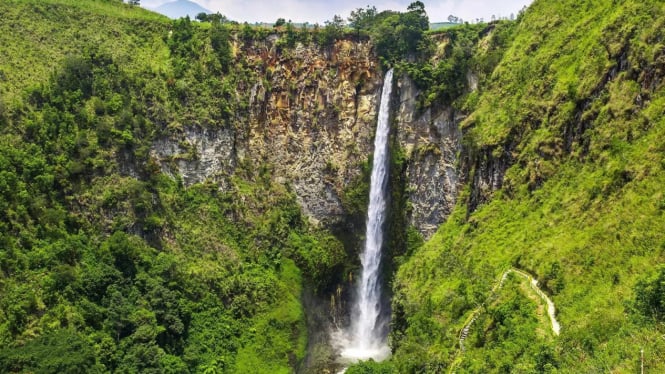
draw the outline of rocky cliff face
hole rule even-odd
[[[263,82],[259,81],[252,87],[250,101],[249,136],[246,144],[247,156],[253,160],[264,160],[275,166],[275,174],[291,183],[305,214],[316,222],[335,222],[343,213],[340,197],[346,184],[360,173],[359,166],[371,152],[372,143],[381,84],[380,72],[371,52],[371,46],[366,42],[338,41],[332,49],[323,53],[317,48],[298,46],[292,54],[278,54],[270,43],[256,47],[247,58],[257,60],[268,58],[269,81]]]
[[[427,241],[450,214],[456,205],[460,186],[469,184],[470,188],[467,204],[469,211],[473,211],[481,204],[489,200],[493,192],[501,188],[507,168],[513,162],[510,150],[514,148],[514,144],[488,148],[475,149],[463,146],[461,129],[468,115],[451,105],[434,104],[423,110],[418,108],[418,100],[421,93],[411,79],[406,75],[399,78],[399,106],[396,110],[397,141],[408,159],[406,174],[406,191],[411,208],[407,213],[408,222],[420,232]],[[433,67],[442,60],[449,58],[446,51],[452,47],[452,40],[445,34],[440,34],[433,37],[436,47],[430,61]],[[476,72],[469,66],[465,74],[464,91],[469,94],[479,89],[480,77],[488,72]],[[495,27],[490,25],[483,32],[475,47],[475,54],[482,55],[489,53],[488,48],[494,35]]]
[[[205,129],[185,125],[185,132],[157,140],[153,145],[152,155],[160,163],[162,170],[172,175],[181,174],[185,184],[193,184],[211,178],[225,186],[238,164],[269,165],[276,181],[291,185],[304,212],[313,223],[331,224],[339,220],[344,212],[340,198],[346,185],[360,173],[360,165],[370,155],[382,78],[378,64],[367,41],[338,40],[332,48],[322,49],[315,45],[298,45],[294,48],[282,49],[278,37],[274,35],[263,41],[247,43],[236,41],[235,48],[244,65],[251,67],[255,82],[249,87],[237,87],[237,96],[248,103],[249,109],[247,115],[239,115],[233,128]]]
[[[461,150],[459,124],[465,117],[450,106],[436,110],[429,108],[419,114],[416,107],[418,91],[414,84],[408,77],[404,76],[398,81],[400,102],[397,114],[398,140],[409,161],[407,167],[407,186],[408,198],[413,208],[409,213],[409,222],[428,240],[450,213],[455,205],[460,177],[458,166],[458,154]]]
[[[227,128],[203,128],[196,126],[186,126],[178,138],[166,137],[157,139],[153,145],[152,156],[161,161],[162,171],[174,177],[178,174],[186,185],[201,182],[207,179],[214,179],[220,182],[226,182],[226,177],[231,175],[236,165],[237,156],[234,151],[234,130]]]
[[[371,153],[382,80],[380,68],[368,41],[339,40],[330,48],[299,44],[294,48],[284,48],[277,34],[260,41],[244,42],[237,39],[234,45],[238,62],[251,69],[252,82],[235,88],[237,99],[246,103],[247,112],[236,114],[234,126],[202,128],[197,125],[183,125],[183,131],[155,140],[151,153],[168,175],[181,176],[186,185],[212,179],[225,189],[238,166],[268,166],[275,181],[292,186],[303,211],[312,223],[328,226],[339,222],[345,214],[341,198],[345,188],[361,171],[361,165]],[[464,114],[449,106],[428,108],[423,111],[417,108],[418,88],[405,74],[397,80],[399,102],[395,109],[396,139],[409,160],[406,171],[407,193],[411,207],[407,219],[427,240],[445,220],[455,206],[459,187],[466,180],[472,181],[471,207],[478,205],[501,186],[506,163],[494,164],[492,155],[471,154],[461,146],[460,122],[464,120]],[[477,78],[469,72],[467,79],[470,91],[477,87]]]

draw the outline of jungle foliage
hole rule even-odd
[[[322,26],[298,29],[289,22],[274,29],[239,25],[213,17],[201,22],[168,19],[116,0],[7,0],[0,3],[0,247],[0,372],[189,372],[290,373],[305,356],[306,334],[300,294],[303,283],[320,290],[349,261],[343,244],[328,232],[308,226],[289,187],[272,181],[270,165],[240,164],[227,189],[211,182],[185,187],[181,179],[167,177],[150,155],[152,140],[191,127],[232,128],[249,107],[235,91],[256,80],[233,46],[278,33],[277,47],[285,51],[302,43],[316,43],[324,50],[341,38],[370,38],[384,67],[393,66],[413,79],[421,92],[419,108],[436,110],[449,105],[464,113],[461,162],[467,174],[455,211],[427,244],[396,215],[390,218],[394,246],[404,248],[393,284],[392,360],[383,363],[363,362],[348,369],[352,373],[493,372],[637,372],[642,348],[648,372],[665,371],[664,309],[665,216],[665,136],[663,72],[665,68],[665,8],[660,1],[538,0],[514,22],[456,26],[440,32],[427,32],[428,17],[421,2],[413,2],[404,13],[362,8],[351,14],[349,29],[339,15]],[[500,274],[512,266],[533,274],[556,304],[562,329],[558,337],[549,329],[543,305],[520,280],[509,277],[501,291],[491,294]],[[366,175],[349,186],[343,203],[355,220],[363,216],[367,188]],[[502,180],[500,189],[489,192],[476,182],[487,165],[495,167]],[[402,176],[394,174],[393,202],[407,210]],[[461,351],[459,333],[476,308],[482,308]],[[403,172],[407,160],[394,146],[392,166]]]
[[[247,108],[235,95],[235,86],[252,78],[249,72],[237,67],[231,44],[231,27],[221,22],[195,23],[186,18],[174,22],[117,1],[11,1],[2,3],[0,77],[0,372],[80,373],[111,372],[190,372],[289,373],[304,358],[307,335],[300,298],[303,281],[321,288],[346,256],[341,243],[329,233],[312,229],[303,218],[291,190],[272,181],[270,165],[240,164],[229,188],[223,191],[214,182],[185,187],[180,179],[165,176],[149,152],[155,138],[182,130],[184,122],[192,126],[233,127],[233,118]]]
[[[464,149],[461,158],[469,172],[454,212],[431,240],[413,254],[397,273],[393,301],[393,365],[398,372],[598,372],[603,371],[638,372],[643,363],[646,371],[665,370],[662,313],[662,264],[665,260],[664,212],[662,186],[665,181],[663,93],[663,24],[665,9],[659,1],[537,1],[513,23],[495,23],[483,29],[475,25],[442,31],[445,54],[453,59],[436,63],[410,63],[405,66],[424,93],[423,108],[437,108],[438,103],[450,103],[468,116],[461,122]],[[543,304],[532,297],[522,283],[507,283],[491,304],[484,304],[492,294],[501,274],[512,266],[533,274],[556,304],[562,333],[558,337],[549,330]],[[477,182],[485,169],[501,173],[501,188],[492,192]],[[459,334],[472,312],[481,305],[483,310],[469,331],[464,352],[459,345]],[[473,92],[462,77],[454,75],[456,61],[478,78],[478,86]]]

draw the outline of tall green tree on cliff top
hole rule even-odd
[[[372,30],[371,35],[375,43],[377,53],[384,64],[391,65],[396,62],[410,56],[414,56],[420,51],[424,49],[425,33],[429,28],[429,19],[425,10],[424,3],[417,1],[410,4],[405,13],[383,12],[377,16],[378,20]]]

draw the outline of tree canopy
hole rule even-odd
[[[375,21],[371,30],[371,35],[374,41],[377,53],[384,64],[391,65],[398,61],[412,57],[427,48],[426,43],[427,39],[426,32],[429,28],[429,19],[425,10],[424,3],[417,1],[408,5],[407,12],[401,13],[388,11],[382,12],[375,17]]]

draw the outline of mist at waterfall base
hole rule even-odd
[[[348,363],[370,359],[378,361],[386,359],[391,353],[386,340],[388,318],[382,314],[381,285],[379,281],[380,277],[381,252],[384,236],[383,228],[386,216],[387,201],[386,203],[388,175],[388,144],[390,104],[390,98],[392,89],[393,71],[389,70],[385,76],[379,109],[378,123],[374,143],[374,152],[370,188],[370,194],[367,221],[365,246],[361,256],[362,273],[357,285],[355,302],[352,310],[351,323],[348,329],[333,334],[340,351],[342,361]]]

